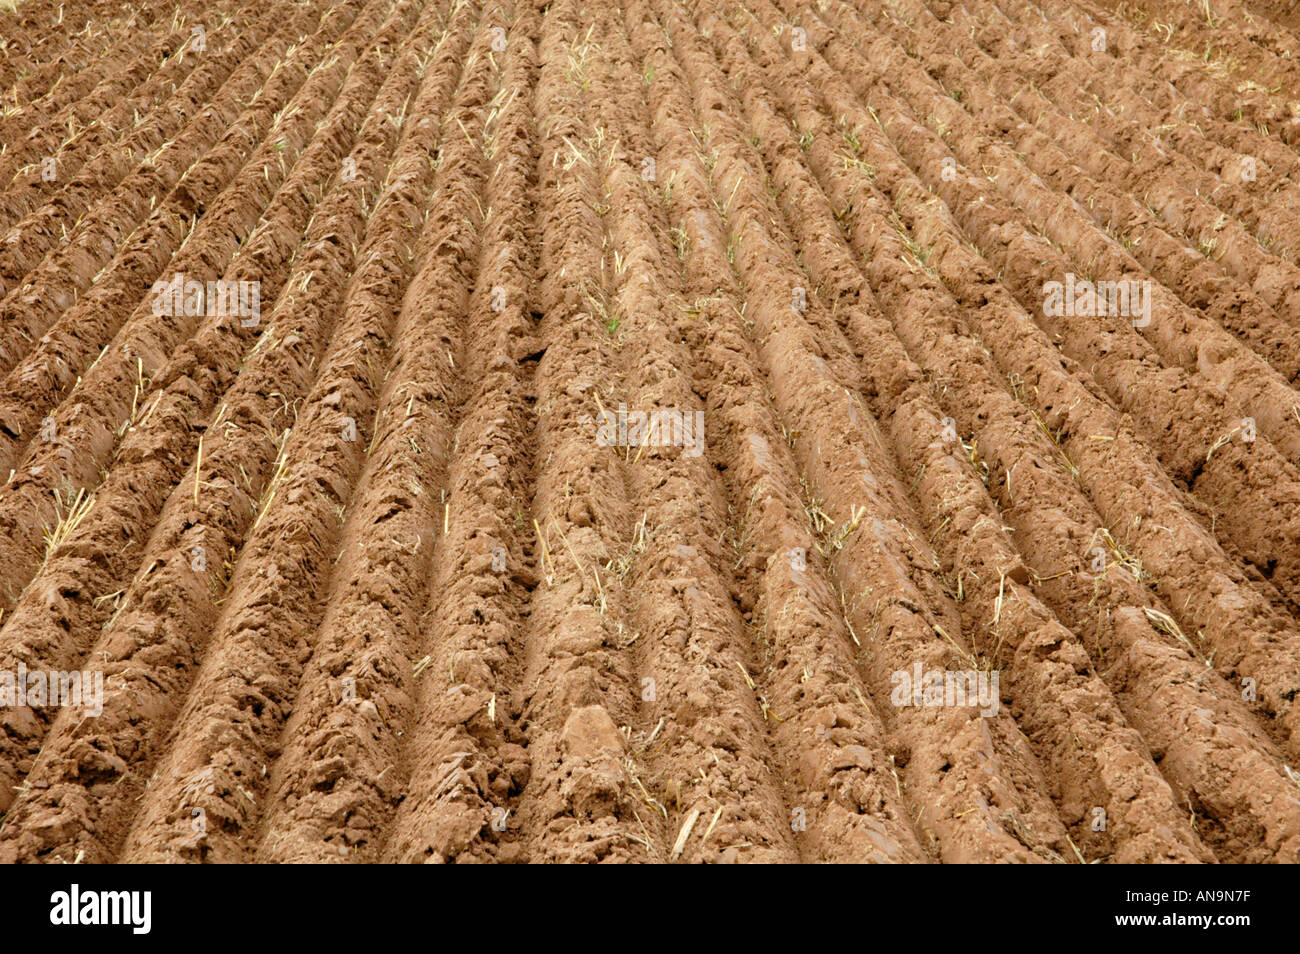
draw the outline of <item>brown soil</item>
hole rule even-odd
[[[1286,2],[1155,0],[604,0],[224,0],[211,4],[29,0],[0,29],[0,701],[9,673],[83,670],[103,676],[102,707],[0,703],[0,862],[1300,862],[1300,349],[1291,326],[1300,303],[1300,41]],[[160,314],[157,285],[176,276],[256,286],[258,316],[207,308]],[[1048,282],[1131,283],[1144,315],[1048,307]],[[969,687],[972,699],[902,687],[931,671]]]

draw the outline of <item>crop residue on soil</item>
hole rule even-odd
[[[0,862],[1297,862],[1300,853],[1300,22],[1275,0],[493,0],[140,0],[30,0],[0,17]]]

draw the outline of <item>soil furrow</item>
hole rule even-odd
[[[836,607],[835,594],[798,490],[797,470],[767,396],[769,388],[741,323],[741,293],[726,257],[721,223],[711,221],[709,176],[695,158],[700,136],[687,82],[651,12],[638,3],[625,9],[631,39],[650,89],[651,129],[657,131],[656,175],[668,222],[682,223],[665,237],[684,252],[682,303],[670,319],[695,360],[694,389],[706,398],[707,455],[721,476],[728,506],[727,548],[736,558],[731,569],[733,599],[747,632],[754,693],[766,718],[769,742],[779,760],[795,838],[802,858],[828,860],[919,861],[927,857],[913,829],[893,759],[904,751],[896,746],[886,751],[885,731],[869,706],[853,662],[850,633]],[[723,846],[723,860],[742,857],[734,844]]]
[[[1172,478],[1213,508],[1219,532],[1294,603],[1300,593],[1300,566],[1293,566],[1296,501],[1300,501],[1300,472],[1286,457],[1300,461],[1300,429],[1293,411],[1300,399],[1262,359],[1150,278],[1119,243],[1090,222],[1074,197],[1050,190],[1003,145],[978,135],[959,106],[936,90],[910,88],[901,80],[896,87],[913,111],[888,95],[869,91],[869,79],[862,75],[856,89],[876,105],[890,137],[923,182],[944,199],[982,254],[1002,271],[1002,283],[1068,356],[1084,364],[1116,405],[1130,414]],[[1087,323],[1052,313],[1045,295],[1045,277],[1064,282],[1074,275],[1097,281],[1137,282],[1145,289],[1147,308],[1140,316],[1099,315]],[[894,70],[906,70],[880,38],[872,43],[870,63],[895,63]],[[949,137],[937,146],[937,135],[917,125],[915,115],[941,118]],[[1169,403],[1174,395],[1197,412],[1177,414]],[[1022,240],[1043,248],[1031,258],[1017,247]],[[986,172],[981,180],[967,173],[976,168]],[[946,157],[957,174],[943,173]],[[1261,441],[1254,443],[1253,424],[1258,424]],[[832,62],[842,63],[836,42]],[[956,159],[936,153],[956,149]],[[867,64],[866,55],[852,61]]]
[[[373,245],[360,253],[361,271],[351,284],[335,338],[337,345],[298,412],[248,538],[235,564],[229,596],[149,790],[134,821],[121,856],[134,860],[251,860],[283,735],[321,631],[326,633],[348,594],[360,584],[348,578],[357,537],[372,520],[378,428],[405,410],[411,396],[401,392],[398,381],[409,355],[437,334],[400,307],[448,191],[455,192],[464,173],[446,152],[454,119],[468,115],[481,94],[478,75],[461,72],[476,12],[472,5],[456,6],[409,113],[412,126],[390,171],[388,189],[373,217],[381,230],[368,237]],[[449,118],[435,123],[415,119],[448,110]],[[440,157],[436,175],[429,176],[432,155]],[[409,549],[413,541],[401,539],[396,546]],[[211,821],[196,828],[195,816]]]
[[[1111,841],[1100,845],[1105,854],[1136,861],[1209,859],[1176,807],[1172,792],[1159,776],[1138,734],[1127,726],[1104,684],[1090,668],[1082,645],[1024,585],[1029,577],[1020,557],[994,524],[982,522],[969,526],[961,542],[938,521],[931,522],[939,528],[928,536],[932,544],[938,541],[939,559],[949,576],[969,581],[956,608],[976,654],[994,669],[1003,669],[1002,651],[1008,652],[1007,672],[1014,713],[1044,763],[1055,786],[1054,795],[1075,841],[1090,830],[1092,809],[1100,806],[1111,820]],[[757,67],[736,57],[741,48],[723,22],[708,20],[725,64],[742,86],[775,185],[784,195],[799,188],[815,188],[796,160],[800,151],[792,136],[775,136],[782,124],[758,92],[763,85]],[[807,98],[794,107],[794,128],[814,136],[831,132],[808,125],[817,119]],[[787,59],[774,52],[765,32],[753,36],[764,69],[781,70]],[[866,446],[886,467],[881,436],[865,413]],[[908,521],[912,533],[924,533],[915,517]],[[796,77],[788,75],[782,89],[789,93]]]
[[[587,89],[600,38],[572,0],[563,0],[545,10],[540,27],[540,73],[533,100],[539,148],[538,212],[541,234],[538,269],[535,432],[537,446],[531,502],[538,582],[531,595],[522,640],[521,671],[510,706],[531,756],[528,777],[515,807],[523,854],[532,861],[663,861],[669,850],[665,819],[640,777],[647,772],[633,732],[645,717],[631,614],[636,595],[611,567],[628,549],[637,521],[618,459],[594,439],[600,389],[612,378],[615,358],[607,324],[600,316],[609,282],[603,198],[604,134],[591,122]]]
[[[186,112],[182,93],[193,88],[192,80],[205,58],[196,54],[183,55],[175,37],[162,40],[162,62],[149,78],[128,94],[106,94],[88,123],[69,122],[56,130],[39,150],[34,150],[25,164],[14,160],[0,166],[0,182],[7,182],[0,200],[0,234],[4,234],[5,257],[0,276],[12,276],[20,266],[11,265],[8,255],[21,251],[30,261],[31,252],[23,240],[54,233],[51,225],[40,226],[57,215],[63,223],[75,223],[93,201],[109,191],[112,179],[102,191],[85,194],[88,185],[101,185],[103,180],[90,177],[106,166],[112,170],[126,165],[138,149],[142,157],[164,144],[165,136],[148,145],[136,145],[141,127],[148,129],[163,103],[168,104],[159,118],[179,124]],[[281,20],[270,10],[240,34],[251,40],[268,35]],[[235,36],[220,49],[206,54],[233,67],[240,57],[230,53],[241,46]],[[17,279],[4,278],[3,290],[12,288]],[[219,81],[219,72],[213,72],[211,90]],[[39,209],[44,212],[43,218],[33,215]]]
[[[1261,684],[1262,712],[1273,719],[1278,740],[1289,737],[1295,664],[1289,661],[1296,624],[1273,608],[1221,549],[1194,509],[1162,473],[1151,454],[1119,415],[1076,377],[1076,372],[1051,348],[987,266],[980,263],[932,194],[920,187],[874,119],[863,119],[850,130],[887,198],[885,217],[897,212],[914,236],[913,261],[946,283],[958,301],[970,302],[968,313],[997,366],[997,377],[1012,384],[1018,399],[1029,399],[1037,422],[1058,446],[1117,542],[1116,554],[1131,553],[1140,559],[1144,573],[1189,632],[1205,639],[1218,671],[1236,683],[1248,675]],[[866,249],[873,228],[855,223],[853,213],[846,218]],[[980,210],[988,201],[982,194],[962,207]],[[848,114],[846,106],[836,105],[835,114]]]
[[[757,223],[780,223],[779,213],[762,187],[762,164],[738,127],[718,148],[715,173],[719,193],[731,195],[736,214],[727,216],[736,265],[748,285],[747,320],[753,322],[759,352],[772,377],[775,399],[792,434],[793,451],[806,480],[809,511],[845,599],[845,611],[859,639],[866,640],[863,663],[871,693],[885,713],[886,724],[910,749],[904,779],[925,795],[921,810],[944,858],[999,857],[1024,861],[1059,859],[1067,852],[1065,833],[1048,798],[1043,773],[1008,714],[997,707],[952,706],[938,712],[926,706],[896,705],[898,675],[914,668],[958,671],[967,663],[958,616],[940,588],[933,553],[912,533],[902,485],[866,421],[854,419],[856,403],[845,399],[844,372],[833,373],[825,346],[811,346],[812,329],[827,322],[814,297],[797,295],[808,284],[795,263],[794,248],[780,232],[764,237]],[[698,53],[694,65],[715,91],[729,88],[693,33],[673,29],[674,48]],[[985,833],[982,845],[970,844],[974,827]],[[718,125],[735,123],[727,116],[715,118]]]
[[[282,431],[293,425],[293,412],[311,379],[332,325],[334,310],[317,302],[319,295],[340,294],[357,241],[345,241],[338,229],[363,219],[367,190],[377,191],[377,181],[359,175],[349,183],[341,182],[315,213],[304,240],[307,249],[285,285],[290,290],[275,306],[254,347],[238,316],[203,329],[186,358],[178,359],[159,376],[157,392],[125,437],[107,482],[97,491],[95,503],[63,547],[50,555],[8,622],[3,641],[6,657],[56,669],[81,663],[96,635],[141,598],[135,587],[153,572],[150,564],[174,563],[187,587],[204,574],[184,570],[196,546],[220,568],[242,539],[240,528],[251,520],[248,512],[262,494]],[[410,6],[359,65],[323,128],[329,145],[305,162],[286,187],[306,216],[317,191],[338,169],[351,137],[346,131],[363,115],[376,89],[384,51],[410,13]],[[362,148],[352,157],[359,171],[369,171],[388,133],[386,118],[375,118],[362,131]],[[264,230],[247,245],[231,274],[247,274],[264,245],[286,241],[285,216],[276,216],[281,228]],[[195,516],[199,495],[177,487],[201,437],[199,463],[205,464],[205,518]],[[11,743],[35,753],[41,726],[29,717],[12,721],[7,728]],[[401,82],[385,91],[384,109],[399,117],[408,92]],[[149,531],[167,499],[170,506],[149,540]],[[206,600],[193,599],[189,611],[198,612]],[[207,602],[221,596],[219,585],[207,594]],[[142,573],[134,582],[128,577],[131,567]],[[335,270],[334,282],[316,278]],[[19,754],[14,762],[21,769],[28,757]],[[396,82],[405,71],[390,74]]]
[[[996,61],[963,32],[938,19],[919,0],[904,0],[904,9],[924,21],[925,29],[913,32],[919,44],[936,53],[926,59],[940,77],[960,61],[973,68],[1021,115],[1040,114],[1046,103],[1082,120],[1107,140],[1118,155],[1131,157],[1135,171],[1172,186],[1184,185],[1239,219],[1267,249],[1295,261],[1295,227],[1300,218],[1300,187],[1268,166],[1259,156],[1227,148],[1208,138],[1198,122],[1188,121],[1186,103],[1172,109],[1161,109],[1125,84],[1110,82],[1088,57],[1065,57],[1054,48],[1052,32],[1041,21],[1024,24],[1034,42],[1029,51],[992,31],[983,35],[996,44]],[[940,54],[932,43],[938,35],[947,42]]]
[[[266,82],[272,82],[277,93],[286,80],[301,76],[300,69],[276,69],[300,26],[310,18],[306,8],[282,24],[274,40],[243,61],[217,94],[180,133],[151,152],[133,173],[120,181],[116,191],[82,217],[63,243],[47,256],[39,248],[31,261],[19,258],[6,281],[28,275],[24,284],[11,288],[0,306],[0,365],[8,373],[5,388],[12,387],[14,368],[23,359],[34,360],[42,346],[49,348],[43,336],[61,319],[65,327],[86,313],[97,314],[121,298],[134,305],[148,286],[147,270],[137,278],[129,270],[130,252],[140,256],[143,239],[174,218],[188,224],[213,196],[207,189],[222,185],[221,180],[204,185],[195,180],[204,158],[220,148],[219,142],[243,140],[245,149],[257,142],[244,127],[232,124],[266,111]],[[0,418],[0,435],[10,442],[24,437],[16,424]],[[221,76],[223,64],[214,61],[210,75]],[[124,279],[110,280],[127,270],[125,291],[117,289]],[[130,169],[138,165],[134,156],[130,157]],[[103,345],[107,338],[91,341]]]
[[[503,131],[487,123],[512,89],[517,108],[526,111],[526,100],[519,99],[518,43],[524,42],[504,10],[494,6],[483,10],[465,66],[473,75],[473,92],[446,122],[439,168],[457,168],[462,173],[435,196],[425,240],[430,249],[405,298],[404,319],[421,330],[392,373],[393,400],[374,442],[370,481],[357,505],[355,541],[347,547],[357,585],[342,597],[324,626],[293,718],[285,729],[291,740],[281,761],[282,781],[273,777],[275,805],[262,834],[259,856],[267,859],[372,861],[385,857],[388,837],[401,837],[404,817],[431,794],[448,796],[454,818],[430,822],[455,845],[409,849],[408,861],[459,854],[489,829],[491,810],[478,810],[461,786],[513,787],[511,774],[486,758],[458,772],[474,743],[446,743],[460,721],[488,731],[507,714],[490,706],[490,699],[457,684],[431,695],[427,683],[460,671],[479,672],[460,656],[435,661],[424,628],[465,615],[485,626],[488,616],[440,602],[455,589],[451,575],[480,590],[463,565],[448,564],[471,528],[460,525],[462,473],[486,473],[492,439],[478,430],[496,426],[497,417],[485,421],[478,388],[491,350],[490,287],[484,288],[484,273],[494,228],[482,213],[511,205],[503,192],[515,171],[493,177],[488,162],[488,144]],[[508,31],[504,62],[494,46],[494,28]],[[412,738],[430,746],[408,751]]]
[[[103,82],[125,67],[152,41],[167,24],[151,22],[152,16],[147,12],[142,18],[138,11],[133,11],[128,20],[115,22],[112,34],[117,40],[110,48],[96,51],[81,68],[68,69],[68,58],[62,57],[53,64],[37,68],[13,88],[13,99],[19,108],[6,110],[0,116],[0,138],[7,142],[17,143],[36,127],[56,121],[91,94]],[[53,74],[57,75],[55,82],[40,95],[25,96],[26,91],[33,92],[42,85],[45,77]],[[23,91],[17,89],[20,85],[27,88]]]
[[[0,522],[12,523],[15,531],[1,546],[15,559],[8,567],[12,595],[26,583],[39,555],[41,526],[63,519],[56,490],[71,496],[98,486],[122,435],[148,407],[155,377],[165,378],[172,361],[195,360],[195,354],[172,353],[202,328],[235,315],[247,326],[241,309],[189,290],[188,282],[205,283],[223,275],[245,241],[254,252],[245,258],[247,270],[232,279],[251,308],[252,287],[273,300],[284,278],[283,266],[299,238],[317,191],[307,200],[279,189],[312,140],[328,101],[332,101],[349,71],[344,56],[355,56],[393,0],[373,0],[373,4],[311,80],[294,70],[283,69],[285,86],[245,115],[250,127],[262,126],[268,136],[244,163],[243,134],[219,146],[193,169],[123,259],[118,312],[100,316],[113,336],[96,358],[84,322],[48,338],[58,363],[32,372],[55,371],[55,387],[28,391],[21,430],[37,432],[20,460],[21,439],[0,446],[0,463],[22,463],[0,497]],[[41,422],[32,394],[52,393],[85,362],[90,366],[73,380],[66,399]],[[213,192],[222,181],[230,183],[205,211],[194,192]],[[265,214],[271,241],[261,243],[254,231]],[[285,201],[295,206],[285,222],[276,222],[278,210]],[[147,295],[142,289],[166,266],[171,268]],[[21,404],[0,399],[0,418]],[[187,287],[172,293],[167,289],[178,277]],[[321,175],[337,172],[333,163]],[[93,293],[77,307],[90,305]]]
[[[1157,748],[1163,773],[1208,809],[1209,820],[1231,833],[1216,839],[1216,849],[1231,860],[1268,858],[1300,829],[1281,760],[1226,683],[1216,679],[1205,689],[1205,662],[1157,630],[1153,622],[1169,615],[1122,571],[1092,578],[1079,541],[1099,541],[1103,528],[1043,434],[1014,411],[1008,394],[980,393],[980,372],[958,371],[952,354],[940,354],[936,369],[947,366],[966,382],[969,403],[942,392],[944,411],[923,391],[909,396],[905,385],[920,375],[876,307],[856,300],[869,293],[852,275],[854,268],[844,251],[808,241],[813,278],[843,310],[842,325],[868,358],[865,392],[889,428],[898,457],[915,476],[916,498],[926,509],[930,537],[961,544],[958,557],[971,563],[953,573],[967,599],[981,587],[1013,606],[1012,593],[1026,581],[1072,630],[1092,646],[1093,661],[1128,717]],[[804,224],[809,236],[838,231],[830,202],[837,207],[871,208],[859,179],[837,158],[831,124],[813,113],[810,100],[792,95],[800,87],[791,74],[780,88],[788,92],[798,128],[814,133],[808,159],[830,201],[820,202],[805,189],[783,189],[791,220]],[[1225,758],[1238,762],[1251,784],[1224,792],[1220,772]],[[1092,806],[1080,842],[1086,854],[1107,853],[1104,836],[1091,834]],[[812,86],[833,88],[840,82],[821,60],[810,65]],[[998,528],[1005,525],[1028,558],[1028,572]],[[1276,802],[1253,797],[1253,786],[1269,777]],[[1170,709],[1181,712],[1187,728],[1170,735]],[[889,231],[895,257],[907,255],[902,240]],[[774,76],[796,68],[769,60]],[[989,498],[989,488],[1000,488],[1000,511]],[[969,448],[958,437],[957,428],[974,435]],[[980,476],[971,464],[988,463],[988,472]],[[1279,857],[1290,857],[1297,847],[1291,844]],[[846,121],[866,120],[841,111]],[[1176,684],[1163,683],[1178,672]],[[945,417],[952,406],[957,420]]]
[[[175,55],[192,35],[187,17],[181,16],[167,23],[154,25],[140,36],[148,44],[127,62],[112,64],[121,68],[111,70],[83,97],[67,104],[56,115],[41,117],[25,136],[11,138],[12,146],[5,151],[0,168],[0,180],[7,184],[17,168],[41,156],[52,155],[64,143],[83,132],[94,129],[114,104],[120,103],[157,81],[157,77],[166,75],[169,68],[184,64],[184,58]],[[222,19],[225,14],[219,6],[215,16]],[[192,66],[198,57],[191,55],[189,61]]]
[[[0,863],[1300,863],[1300,352],[1290,321],[1300,301],[1300,35],[1273,0],[272,0],[6,1],[0,34]]]
[[[1071,195],[1154,276],[1174,290],[1186,304],[1245,340],[1293,386],[1300,376],[1300,355],[1289,326],[1274,309],[1290,313],[1300,301],[1300,268],[1265,251],[1254,237],[1220,210],[1182,186],[1177,170],[1169,170],[1163,149],[1145,173],[1109,149],[1086,123],[1076,122],[1050,106],[1031,121],[1022,112],[1014,113],[984,90],[979,79],[966,72],[946,73],[943,85],[961,91],[963,105],[989,137],[1006,136],[1033,171],[1064,194]],[[914,44],[933,63],[947,47],[928,33],[903,31],[901,42]],[[1081,174],[1068,156],[1075,155],[1096,180]],[[1268,427],[1283,440],[1276,421]],[[1289,425],[1295,422],[1288,409],[1284,419]],[[1206,191],[1224,192],[1212,182]]]

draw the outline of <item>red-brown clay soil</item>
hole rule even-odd
[[[0,862],[1300,862],[1300,17],[1270,0],[316,0],[28,1],[0,21]]]

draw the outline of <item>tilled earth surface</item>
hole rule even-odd
[[[1287,0],[552,0],[138,0],[30,0],[0,18],[0,854],[2,862],[590,861],[1297,862],[1300,857],[1300,21]],[[61,705],[19,691],[69,672],[103,674],[97,704]]]

